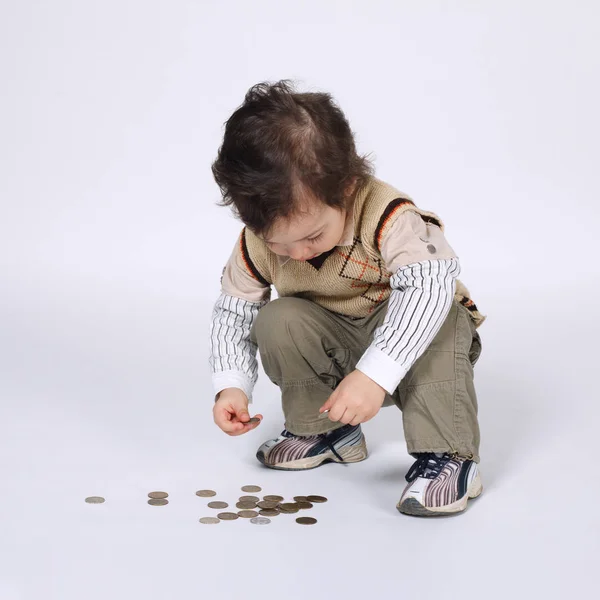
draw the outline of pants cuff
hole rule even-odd
[[[412,455],[426,452],[441,453],[446,452],[450,454],[455,454],[461,457],[471,459],[476,463],[480,462],[479,452],[473,446],[462,443],[463,444],[451,445],[446,441],[441,439],[437,440],[425,439],[419,440],[406,440],[408,453]]]
[[[295,435],[302,436],[316,435],[333,431],[345,425],[342,423],[334,422],[325,417],[318,422],[305,423],[288,421],[286,419],[285,426],[286,430]]]

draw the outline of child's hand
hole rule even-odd
[[[248,423],[250,416],[248,412],[248,399],[244,392],[238,388],[228,388],[221,391],[213,409],[214,422],[227,434],[233,436],[237,436],[246,433],[259,425],[261,421],[254,423]],[[262,415],[256,415],[262,421]]]
[[[354,370],[343,379],[319,411],[321,413],[329,409],[329,420],[355,425],[368,421],[378,413],[385,399],[386,391],[366,375],[358,370]]]

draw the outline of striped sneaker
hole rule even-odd
[[[326,462],[351,463],[361,461],[367,458],[368,454],[365,438],[359,425],[354,426],[346,425],[331,432],[310,436],[298,436],[284,430],[279,437],[268,441],[261,445],[257,453],[257,459],[267,467],[282,470],[303,470],[315,468]]]
[[[483,489],[477,465],[472,460],[440,453],[419,453],[416,461],[409,470],[406,476],[408,483],[397,505],[398,510],[404,514],[420,516],[443,516],[463,511],[466,507],[468,499],[478,497]]]

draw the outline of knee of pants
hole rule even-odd
[[[285,297],[276,299],[268,303],[259,311],[252,328],[251,337],[258,345],[261,352],[288,351],[302,346],[304,341],[316,338],[320,339],[319,329],[315,321],[310,315],[310,301],[293,297]]]

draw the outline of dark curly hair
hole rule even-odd
[[[281,80],[275,83],[262,82],[253,86],[246,94],[244,102],[226,122],[223,142],[211,169],[222,195],[220,206],[232,206],[235,215],[255,233],[267,235],[276,220],[299,213],[309,196],[333,207],[341,209],[347,203],[346,188],[356,177],[355,196],[375,171],[367,157],[357,155],[353,133],[345,116],[329,93],[296,93],[290,80]]]

